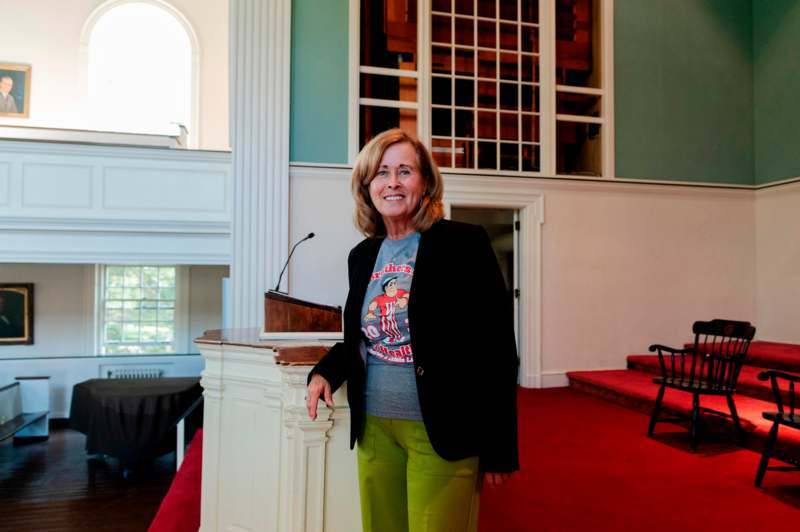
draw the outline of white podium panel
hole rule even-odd
[[[198,339],[197,344],[206,362],[201,382],[205,391],[201,515],[201,531],[323,532],[356,532],[361,530],[355,451],[349,449],[349,411],[344,388],[334,395],[335,408],[331,411],[321,402],[317,420],[311,422],[305,409],[306,379],[311,366],[281,364],[276,359],[282,343],[259,344],[254,333],[252,341],[229,343],[223,339]]]

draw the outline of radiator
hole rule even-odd
[[[160,367],[148,366],[138,366],[128,365],[115,367],[101,366],[101,378],[112,379],[147,379],[162,378],[165,373],[165,369]]]

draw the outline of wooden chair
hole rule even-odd
[[[778,411],[768,411],[762,413],[763,418],[773,422],[772,426],[765,444],[756,475],[755,482],[756,487],[760,487],[769,463],[780,425],[800,430],[800,411],[796,411],[797,399],[795,384],[800,382],[800,375],[794,375],[774,370],[768,370],[758,374],[758,379],[762,381],[769,380],[771,385]],[[780,385],[782,381],[788,383],[788,390],[786,394],[782,393]],[[784,396],[788,410],[784,405]]]
[[[665,391],[669,388],[693,394],[690,430],[692,451],[696,450],[698,441],[700,401],[700,395],[725,396],[740,440],[745,437],[734,402],[733,396],[743,361],[756,329],[748,322],[716,319],[708,322],[698,321],[693,324],[694,344],[682,349],[677,349],[661,345],[651,345],[648,350],[658,352],[661,376],[653,379],[654,383],[661,384],[649,424],[648,435],[652,437],[657,421],[672,421],[675,419],[658,419]]]

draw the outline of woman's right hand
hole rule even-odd
[[[318,403],[321,397],[329,408],[333,408],[334,405],[332,397],[332,393],[330,384],[325,378],[318,374],[314,374],[307,388],[306,406],[308,411],[309,416],[312,421],[316,419]]]

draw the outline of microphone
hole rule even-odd
[[[308,235],[299,241],[292,247],[289,255],[283,268],[280,273],[278,281],[273,291],[278,291],[281,283],[282,277],[296,248],[303,242],[315,237],[315,233],[311,232]]]

